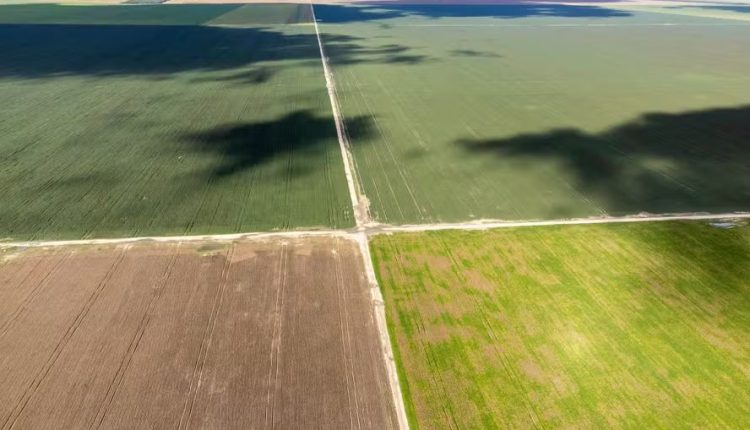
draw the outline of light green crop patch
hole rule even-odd
[[[721,223],[668,222],[635,224],[525,228],[469,232],[453,231],[375,236],[371,243],[376,269],[386,304],[386,314],[400,369],[400,379],[413,428],[747,428],[750,423],[748,377],[750,365],[750,226]]]

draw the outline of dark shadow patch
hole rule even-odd
[[[427,57],[420,55],[392,55],[384,58],[384,63],[395,64],[408,64],[410,65],[422,63],[427,61]]]
[[[184,136],[181,141],[187,143],[191,151],[213,154],[221,157],[222,163],[205,174],[214,178],[223,178],[242,172],[279,157],[302,153],[314,154],[326,151],[325,145],[337,140],[337,135],[334,119],[330,117],[319,117],[307,110],[298,110],[275,120],[251,123],[231,124],[203,132]],[[354,117],[345,121],[350,138],[367,142],[366,138],[372,134],[371,120],[367,117]],[[307,173],[303,170],[290,173],[295,176],[301,176]],[[311,156],[310,159],[320,160]]]
[[[652,113],[599,134],[590,134],[574,129],[560,129],[540,134],[527,134],[504,139],[474,140],[467,138],[456,143],[468,152],[482,156],[489,153],[501,158],[518,157],[532,162],[537,159],[550,159],[558,161],[576,178],[575,188],[614,214],[630,214],[642,211],[654,212],[735,211],[750,210],[750,105],[741,107],[707,110],[675,114]]]
[[[450,51],[450,55],[461,57],[473,57],[494,58],[501,58],[502,56],[494,52],[490,51],[481,51],[469,49],[458,49]]]
[[[132,5],[144,5],[161,4],[166,2],[168,0],[128,0],[126,1],[121,4]]]
[[[589,18],[607,18],[631,16],[628,12],[596,6],[587,5],[583,6],[573,5],[546,4],[534,2],[525,2],[514,4],[416,4],[404,2],[389,2],[367,5],[344,6],[334,5],[315,5],[315,11],[317,20],[324,23],[345,23],[384,20],[414,16],[432,19],[451,18],[488,18],[507,19],[537,17]]]
[[[263,63],[256,68],[237,72],[227,79],[250,83],[264,83],[278,71],[271,63],[292,60],[321,61],[316,34],[288,34],[261,27],[245,28],[169,25],[73,25],[0,24],[0,77],[37,78],[67,76],[109,76],[136,75],[163,80],[176,73],[214,71],[248,68]],[[328,49],[335,52],[338,65],[365,62],[400,63],[414,64],[426,58],[409,53],[409,48],[392,44],[379,47],[363,47],[357,37],[323,34]]]
[[[680,6],[677,8],[697,8],[711,10],[727,11],[741,13],[750,13],[750,5],[697,5],[693,6],[689,5],[687,6]]]
[[[413,48],[408,48],[404,46],[390,43],[385,45],[364,47],[355,42],[360,38],[351,38],[346,36],[327,34],[321,34],[321,39],[325,47],[327,56],[333,59],[335,64],[340,65],[363,63],[409,64],[419,64],[430,60],[429,56],[412,53]]]
[[[193,80],[193,82],[201,83],[202,82],[232,82],[240,84],[261,84],[268,81],[279,71],[279,67],[263,66],[259,66],[248,70],[247,70],[219,77],[198,78]]]

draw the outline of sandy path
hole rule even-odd
[[[448,230],[481,230],[499,228],[511,228],[562,225],[576,225],[641,222],[686,221],[706,221],[730,219],[741,220],[750,218],[750,212],[727,212],[712,214],[704,213],[637,215],[614,217],[608,216],[584,218],[516,221],[500,220],[481,220],[453,223],[442,223],[403,225],[395,225],[371,223],[365,227],[343,230],[321,230],[270,232],[253,232],[217,235],[167,236],[149,236],[126,238],[110,238],[54,241],[12,241],[0,242],[0,249],[29,248],[46,248],[88,245],[119,245],[146,242],[166,243],[175,242],[185,243],[210,241],[217,242],[229,242],[241,240],[254,241],[313,238],[347,238],[358,240],[356,236],[360,233],[371,235],[405,232]]]
[[[325,52],[323,43],[321,39],[319,28],[312,0],[310,6],[320,53],[321,61],[330,103],[335,123],[339,145],[344,165],[345,174],[352,207],[357,227],[364,226],[370,222],[369,211],[366,198],[362,192],[358,188],[357,174],[351,149],[337,97],[334,79]]]

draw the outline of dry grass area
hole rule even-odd
[[[269,242],[203,243],[64,248],[41,250],[4,250],[0,256],[0,382],[0,427],[5,428],[343,428],[395,428],[395,424],[367,285],[357,244],[343,239],[327,238]]]

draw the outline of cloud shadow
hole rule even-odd
[[[508,138],[483,140],[463,139],[455,143],[465,150],[478,156],[492,155],[502,158],[519,157],[531,162],[540,159],[557,161],[566,172],[572,173],[577,189],[612,214],[631,214],[644,211],[657,213],[711,211],[716,212],[750,210],[750,106],[732,107],[673,114],[651,113],[598,134],[591,134],[575,129],[560,129],[538,134],[526,134]]]
[[[421,17],[430,19],[453,18],[486,18],[507,19],[537,17],[588,18],[607,18],[631,16],[628,12],[591,5],[566,5],[526,1],[505,4],[498,2],[489,2],[481,4],[435,4],[408,2],[385,2],[373,4],[348,6],[336,5],[315,5],[316,18],[323,23],[347,23],[394,19],[408,17]]]
[[[336,141],[337,135],[334,120],[331,116],[318,116],[308,110],[297,110],[277,119],[250,123],[229,124],[206,131],[184,135],[180,140],[192,152],[212,154],[221,159],[221,163],[204,174],[215,179],[229,177],[281,157],[288,156],[294,153],[296,157],[306,158],[304,154],[309,155],[312,160],[320,160],[312,155],[326,151],[325,145]],[[346,120],[347,130],[351,138],[361,142],[367,142],[367,137],[372,134],[372,125],[369,117],[353,117]],[[297,171],[290,174],[300,176],[305,175],[306,171]]]
[[[262,83],[270,80],[285,60],[321,61],[315,32],[284,32],[275,27],[228,27],[193,25],[7,24],[0,24],[0,77],[23,78],[29,79],[68,76],[141,76],[160,80],[180,72],[200,72],[231,71],[235,72],[220,80],[236,81],[240,83]],[[403,63],[413,64],[426,59],[422,56],[409,54],[410,48],[391,44],[380,46],[363,46],[362,39],[355,36],[322,34],[328,49],[335,51],[339,65],[364,62]],[[115,16],[119,10],[140,6],[97,6],[96,9],[108,9]],[[106,10],[98,15],[107,18]],[[0,6],[1,17],[4,6]],[[242,70],[253,66],[253,70]]]

